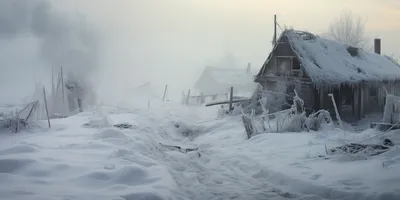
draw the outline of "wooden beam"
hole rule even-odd
[[[207,107],[217,105],[225,104],[229,104],[230,102],[235,103],[244,102],[248,102],[252,100],[250,99],[238,99],[234,100],[230,101],[231,100],[224,101],[212,102],[205,105]]]

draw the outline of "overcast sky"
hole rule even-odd
[[[85,16],[87,25],[95,29],[97,54],[96,60],[97,78],[116,87],[130,86],[134,87],[147,81],[156,82],[160,85],[168,84],[179,93],[184,89],[189,89],[194,83],[205,65],[216,64],[228,53],[236,57],[238,66],[245,68],[247,62],[251,62],[254,69],[259,69],[271,50],[271,42],[273,31],[273,15],[277,14],[279,23],[282,28],[286,26],[319,34],[326,32],[330,22],[344,11],[349,10],[366,20],[367,36],[372,39],[379,36],[382,40],[382,53],[400,55],[400,36],[400,1],[396,0],[240,0],[51,0],[55,10],[63,14],[73,15],[79,13]],[[3,80],[0,87],[0,94],[3,95],[9,91],[3,88],[17,87],[22,88],[27,77],[32,77],[32,73],[17,73],[11,70],[20,67],[30,72],[43,70],[47,65],[37,52],[39,47],[34,37],[24,35],[13,38],[0,38],[0,59],[2,66],[0,76]],[[10,80],[10,73],[14,82]]]

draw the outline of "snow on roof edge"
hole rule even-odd
[[[280,39],[284,36],[286,36],[292,49],[296,54],[303,65],[305,70],[315,85],[330,85],[353,84],[361,82],[399,81],[400,81],[400,66],[390,60],[384,56],[378,54],[366,52],[361,49],[357,48],[357,55],[355,56],[350,55],[348,48],[352,46],[316,36],[311,33],[304,31],[298,31],[291,29],[287,29],[282,32]]]

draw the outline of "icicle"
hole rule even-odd
[[[384,110],[384,115],[382,121],[384,123],[392,123],[392,119],[393,109],[395,103],[396,97],[390,94],[388,96],[387,94]]]
[[[387,97],[388,93],[388,92],[385,86],[383,86],[383,88],[386,94]]]

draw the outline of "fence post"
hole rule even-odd
[[[63,115],[66,115],[66,111],[65,96],[64,86],[65,87],[64,83],[65,85],[64,80],[63,72],[63,68],[61,65],[61,83],[62,95],[63,109],[63,113],[64,111]]]
[[[163,96],[163,102],[165,99],[168,85],[165,85],[165,88]]]
[[[229,111],[230,113],[233,109],[233,103],[232,105],[233,97],[233,87],[230,88],[230,92],[229,107]]]
[[[201,100],[201,104],[203,104],[205,101],[204,97],[204,93],[202,91],[200,96]]]
[[[186,105],[189,105],[190,92],[190,88],[188,91],[186,102]]]
[[[46,113],[47,117],[48,123],[49,128],[51,128],[49,114],[48,113],[48,109],[46,97],[45,87],[43,85],[43,90],[44,100]]]
[[[77,100],[79,111],[79,112],[83,112],[82,101],[81,97],[80,99],[79,97]]]

